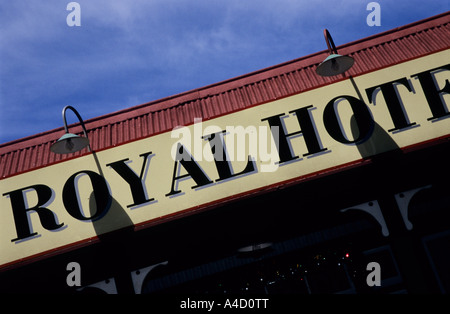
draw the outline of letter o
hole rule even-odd
[[[63,188],[63,194],[62,192],[64,206],[69,214],[73,217],[79,220],[95,220],[101,218],[108,210],[111,204],[112,197],[111,196],[105,179],[100,175],[93,171],[83,170],[72,175],[66,182]],[[90,179],[92,184],[94,196],[95,196],[96,212],[89,217],[85,217],[78,201],[78,194],[76,181],[76,177],[81,174],[86,174]]]
[[[329,101],[324,110],[323,117],[323,121],[326,129],[330,136],[337,141],[344,144],[351,144],[363,142],[369,138],[374,128],[374,121],[366,104],[361,100],[351,96],[345,95],[342,96],[338,96]],[[348,140],[343,133],[340,127],[340,122],[334,104],[338,99],[345,99],[349,102],[352,109],[354,118],[359,131],[358,137],[353,140]]]

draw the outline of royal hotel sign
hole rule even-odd
[[[447,138],[450,134],[449,106],[450,102],[450,49],[351,78],[347,77],[335,83],[204,121],[196,119],[192,125],[178,127],[171,131],[88,154],[0,180],[0,268],[48,253],[56,254],[63,248],[89,243],[99,235],[133,225],[137,229],[190,214],[209,206],[272,186],[326,172],[396,148],[403,149],[438,139]]]

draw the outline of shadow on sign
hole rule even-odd
[[[395,154],[401,154],[402,152],[398,145],[384,129],[378,124],[374,121],[374,125],[373,130],[371,136],[367,140],[362,142],[361,144],[357,144],[357,147],[362,158],[366,159],[373,156],[390,151]],[[351,119],[351,127],[352,133],[355,138],[359,136],[359,132],[354,116]]]

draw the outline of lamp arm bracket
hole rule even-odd
[[[324,29],[324,34],[325,40],[327,44],[330,54],[337,54],[337,50],[335,46],[334,42],[328,30],[326,29]]]
[[[62,115],[64,123],[65,132],[68,133],[68,127],[66,117],[66,110],[69,109],[73,111],[77,117],[82,127],[85,137],[88,138],[86,129],[84,123],[83,118],[82,120],[81,116],[75,108],[69,105],[67,106],[65,106],[62,111]]]

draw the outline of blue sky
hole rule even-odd
[[[380,0],[381,14],[381,26],[368,26],[366,22],[368,0],[189,0],[79,0],[81,26],[69,27],[66,22],[68,0],[13,0],[0,3],[0,144],[63,126],[61,111],[65,105],[73,105],[85,120],[102,115],[221,81],[327,49],[323,36],[323,28],[329,29],[336,46],[448,11],[450,7],[450,0]],[[68,111],[68,123],[76,122],[76,117]]]

